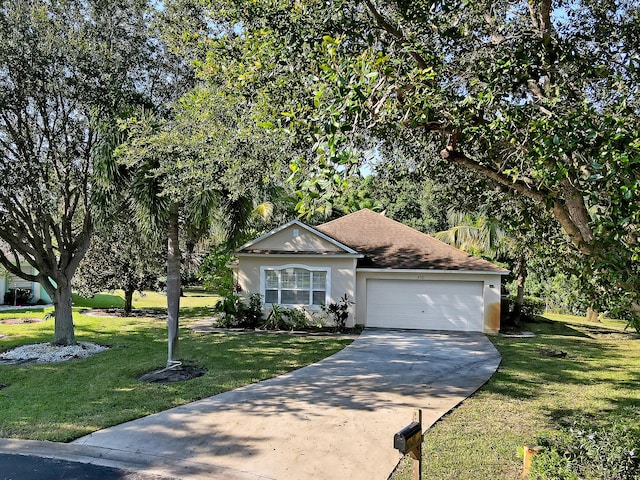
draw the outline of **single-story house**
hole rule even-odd
[[[501,278],[509,272],[494,264],[470,255],[367,208],[335,220],[313,227],[294,220],[240,247],[234,267],[235,280],[245,294],[260,293],[267,311],[272,305],[304,308],[307,312],[320,311],[321,306],[336,302],[346,294],[352,303],[348,326],[360,325],[369,327],[487,332],[497,332],[500,327]]]
[[[10,291],[17,289],[27,290],[31,291],[31,297],[29,301],[30,304],[41,303],[51,303],[52,301],[45,289],[39,283],[23,279],[9,272],[0,265],[0,305],[5,304],[12,304],[13,302],[9,301],[5,302],[5,294]],[[33,275],[37,274],[37,270],[24,260],[21,264],[22,270]]]

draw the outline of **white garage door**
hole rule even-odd
[[[371,327],[470,331],[482,332],[484,320],[483,301],[483,282],[446,281],[390,280],[368,279],[367,284],[367,318],[366,325]]]

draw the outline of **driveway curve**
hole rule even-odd
[[[254,384],[100,431],[77,440],[67,447],[87,457],[93,457],[92,462],[119,466],[165,477],[185,479],[266,480],[334,480],[338,479],[363,480],[387,479],[401,456],[393,448],[393,434],[411,421],[416,408],[422,409],[425,429],[484,384],[496,370],[501,356],[483,334],[366,329],[352,344],[336,354],[317,363],[269,380]]]

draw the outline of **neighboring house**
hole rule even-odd
[[[273,305],[304,307],[307,312],[321,311],[321,305],[336,302],[346,293],[353,304],[347,326],[360,325],[369,327],[494,332],[500,329],[500,305],[501,279],[508,271],[487,261],[472,256],[380,214],[365,209],[313,228],[296,219],[241,247],[237,253],[239,259],[234,266],[235,279],[244,293],[261,293],[266,310]]]
[[[8,291],[16,289],[27,289],[31,291],[31,297],[28,303],[51,303],[51,299],[43,287],[38,283],[25,280],[10,273],[0,266],[0,305],[4,303],[5,295]],[[22,270],[30,274],[36,274],[37,270],[31,266],[24,260],[21,264]],[[9,300],[6,304],[13,304]]]

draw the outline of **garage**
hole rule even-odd
[[[268,293],[271,301],[276,298],[286,308],[302,308],[321,322],[327,319],[319,304],[323,300],[328,305],[346,298],[349,306],[346,326],[494,333],[500,330],[500,297],[502,278],[510,273],[504,268],[455,248],[410,227],[371,210],[364,209],[313,227],[307,226],[298,220],[294,220],[241,247],[234,270],[235,279],[244,293],[258,292],[265,301],[265,311],[271,308],[272,302],[266,302]],[[268,273],[287,271],[301,276],[291,280],[287,275]],[[324,272],[321,276],[309,272]]]
[[[483,281],[432,281],[373,279],[367,279],[366,295],[367,313],[366,325],[370,327],[414,329],[420,329],[482,332],[484,323]]]

